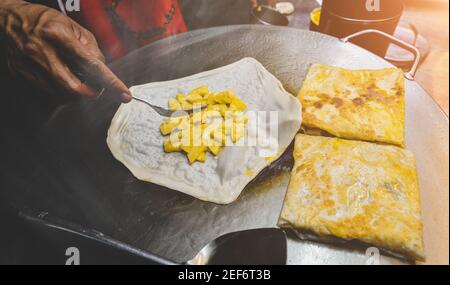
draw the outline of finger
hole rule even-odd
[[[127,102],[131,101],[131,93],[126,85],[108,68],[104,62],[96,58],[89,54],[84,51],[78,50],[77,53],[79,59],[76,64],[83,70],[88,77],[97,81],[108,90],[121,96],[123,102]]]
[[[81,29],[79,41],[81,42],[81,44],[85,45],[88,52],[89,52],[99,60],[103,62],[105,62],[105,58],[98,45],[98,43],[96,39],[92,33],[88,31],[81,27],[79,28]]]
[[[76,56],[74,62],[85,74],[99,82],[108,90],[115,93],[120,94],[123,102],[127,102],[131,101],[132,97],[131,93],[125,84],[108,68],[104,62],[100,60],[96,57],[92,55],[86,47],[76,40],[68,40],[60,42],[60,43],[66,50],[68,53]]]
[[[105,57],[98,46],[96,42],[92,42],[86,45],[88,51],[92,53],[94,56],[95,57],[102,62],[105,63],[106,61]]]
[[[122,101],[126,103],[131,101],[132,97],[131,93],[126,85],[108,68],[106,64],[98,60],[91,61],[86,59],[86,64],[89,66],[86,74],[90,74],[92,78],[95,78],[102,82],[106,85],[106,89],[111,90],[116,93],[120,94]]]
[[[51,64],[46,65],[47,72],[48,72],[52,82],[58,89],[63,91],[71,95],[82,97],[96,97],[98,94],[93,89],[83,82],[75,75],[74,75],[66,64],[62,62],[58,55],[54,51],[50,50],[44,51],[46,61]]]
[[[96,92],[89,86],[83,82],[75,75],[71,71],[67,66],[60,61],[58,61],[54,64],[52,73],[55,79],[55,82],[58,87],[72,95],[83,97],[87,97],[94,98],[98,96],[98,93]]]
[[[41,51],[42,55],[38,57],[36,63],[41,71],[42,76],[47,76],[47,85],[53,86],[57,91],[61,91],[70,95],[80,97],[96,97],[98,94],[93,89],[83,82],[75,75],[71,71],[68,66],[64,63],[62,61],[55,51],[51,49],[46,49]]]

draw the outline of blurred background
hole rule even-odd
[[[416,76],[416,80],[438,103],[448,116],[449,112],[449,0],[403,0],[404,8],[396,34],[400,38],[416,44],[424,57]],[[189,30],[221,25],[246,23],[248,16],[248,9],[244,8],[248,1],[239,1],[229,0],[221,1],[189,0],[180,0],[185,20]],[[274,2],[291,2],[295,9],[293,13],[288,15],[289,22],[288,26],[301,29],[310,29],[312,12],[322,4],[323,0],[291,0]],[[409,58],[410,54],[404,54],[394,49],[391,53],[395,56]],[[260,0],[260,4],[268,4],[266,0]]]
[[[449,0],[405,0],[406,10],[403,17],[405,21],[413,23],[428,42],[430,47],[430,52],[419,69],[417,74],[416,79],[439,104],[448,116],[449,112],[449,19]]]

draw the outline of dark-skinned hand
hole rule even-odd
[[[120,95],[123,102],[129,102],[131,98],[130,91],[120,79],[106,66],[104,57],[97,44],[96,40],[92,34],[68,17],[55,10],[41,5],[37,5],[18,0],[0,0],[0,42],[6,46],[8,67],[11,71],[50,93],[57,94],[62,93],[80,97],[89,97],[94,98],[98,96],[100,91],[98,87],[104,88],[113,94]],[[85,82],[96,82],[93,84]],[[95,84],[97,88],[92,88]]]

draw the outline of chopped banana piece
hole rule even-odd
[[[182,108],[182,107],[179,101],[173,98],[170,98],[169,100],[168,107],[169,105],[169,110],[174,111],[183,109]]]
[[[193,93],[192,93],[190,94],[186,97],[186,99],[187,101],[192,104],[199,103],[200,103],[204,100],[203,99],[202,95]]]
[[[223,91],[225,92],[221,92],[215,95],[214,98],[215,102],[221,104],[231,104],[235,96],[231,91]]]
[[[176,100],[180,101],[185,100],[185,95],[184,95],[181,93],[177,93],[176,96]]]
[[[196,147],[191,147],[189,152],[188,153],[188,157],[189,161],[191,164],[198,160],[202,159],[202,154],[205,154],[207,149],[206,147],[202,146],[194,146]]]
[[[193,106],[190,102],[187,101],[186,96],[185,96],[179,92],[176,96],[177,101],[180,103],[182,111],[183,110],[191,110]]]
[[[238,97],[234,97],[231,103],[231,107],[232,106],[238,111],[242,112],[246,110],[247,109],[247,105],[240,99]]]
[[[179,118],[170,118],[163,123],[161,124],[160,129],[161,132],[164,136],[169,134],[179,126],[181,122],[181,119]]]
[[[193,105],[190,103],[186,101],[182,101],[184,102],[181,102],[182,109],[185,110],[191,110],[193,109]]]
[[[208,148],[211,153],[215,156],[218,156],[221,152],[223,150],[223,146],[219,146],[209,145]]]
[[[165,140],[164,141],[164,151],[168,153],[175,152],[180,152],[182,150],[181,147],[181,143],[173,144],[170,138]]]
[[[215,98],[216,95],[211,93],[212,94],[210,94],[207,96],[206,97],[205,95],[206,103],[208,106],[213,107],[215,103],[216,103]],[[212,110],[212,108],[209,109]]]
[[[226,117],[225,116],[228,111],[228,106],[224,104],[216,104],[218,105],[213,105],[211,109],[210,107],[210,110],[213,111],[219,112],[222,117]]]
[[[197,161],[202,162],[202,163],[206,162],[206,149],[204,152],[200,153],[198,157],[197,156]]]
[[[209,88],[205,86],[201,86],[203,87],[199,87],[193,90],[192,90],[190,94],[197,94],[203,96],[205,96],[209,94],[210,92],[209,93]]]
[[[193,148],[192,146],[189,146],[182,144],[181,148],[183,152],[184,151],[186,154],[190,153]]]

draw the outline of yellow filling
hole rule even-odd
[[[246,133],[246,127],[248,123],[248,118],[243,112],[247,109],[247,105],[235,95],[233,91],[227,90],[218,93],[210,92],[208,87],[203,86],[193,90],[187,95],[181,94],[177,94],[175,98],[170,98],[168,104],[169,109],[173,111],[182,111],[195,110],[192,114],[169,118],[161,124],[160,129],[162,135],[167,137],[163,142],[164,151],[168,153],[175,152],[183,152],[187,154],[188,159],[191,164],[197,161],[202,162],[206,162],[206,155],[208,151],[215,156],[219,155],[227,143],[227,137],[234,143],[238,142]]]

